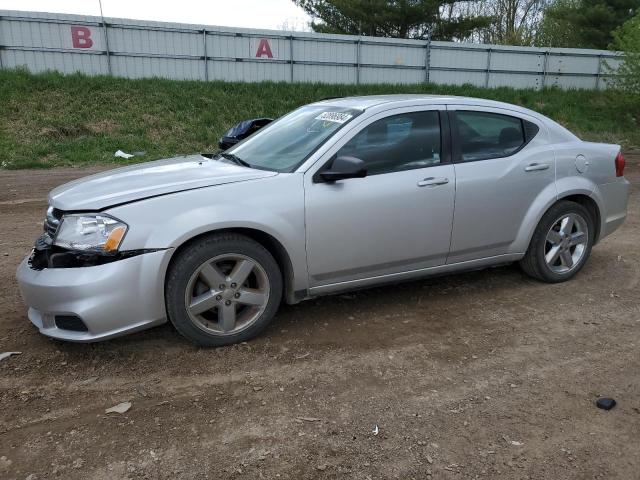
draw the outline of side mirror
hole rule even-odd
[[[221,150],[226,150],[242,140],[246,138],[270,123],[274,120],[273,119],[267,118],[258,118],[243,121],[237,124],[227,131],[220,139],[218,145]]]
[[[334,159],[330,167],[320,171],[317,176],[316,181],[331,183],[339,180],[353,178],[362,178],[367,176],[367,170],[364,161],[358,158],[350,156],[341,156]]]

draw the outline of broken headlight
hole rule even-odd
[[[101,214],[64,214],[54,240],[54,245],[71,250],[111,254],[117,252],[128,228],[125,223],[107,215]]]

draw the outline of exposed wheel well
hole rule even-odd
[[[187,240],[177,247],[172,257],[173,259],[177,253],[188,246],[192,242],[204,236],[219,233],[235,233],[243,235],[250,238],[259,243],[269,251],[276,261],[282,273],[284,283],[283,296],[288,303],[295,303],[293,266],[286,250],[280,242],[272,236],[260,230],[249,228],[229,228],[206,232],[191,238]]]
[[[600,236],[601,218],[599,209],[595,201],[590,197],[586,195],[581,194],[577,194],[560,198],[559,200],[568,200],[582,205],[588,210],[592,217],[595,227],[594,245],[597,242]]]

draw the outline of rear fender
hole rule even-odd
[[[592,198],[596,203],[599,209],[602,213],[602,198],[593,196],[595,185],[589,178],[572,176],[560,179],[543,190],[532,203],[525,216],[517,235],[516,239],[511,246],[509,253],[525,253],[529,245],[534,232],[544,214],[548,211],[550,207],[563,198],[575,195],[583,195]],[[601,221],[601,232],[603,226]]]
[[[507,253],[524,254],[527,249],[534,231],[543,215],[557,200],[557,192],[555,183],[549,183],[538,195],[530,205],[522,221],[515,240],[511,245]]]

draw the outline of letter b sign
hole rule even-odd
[[[78,26],[71,26],[71,35],[73,48],[81,48],[85,49],[93,47],[93,41],[91,38],[91,31],[88,27]]]

